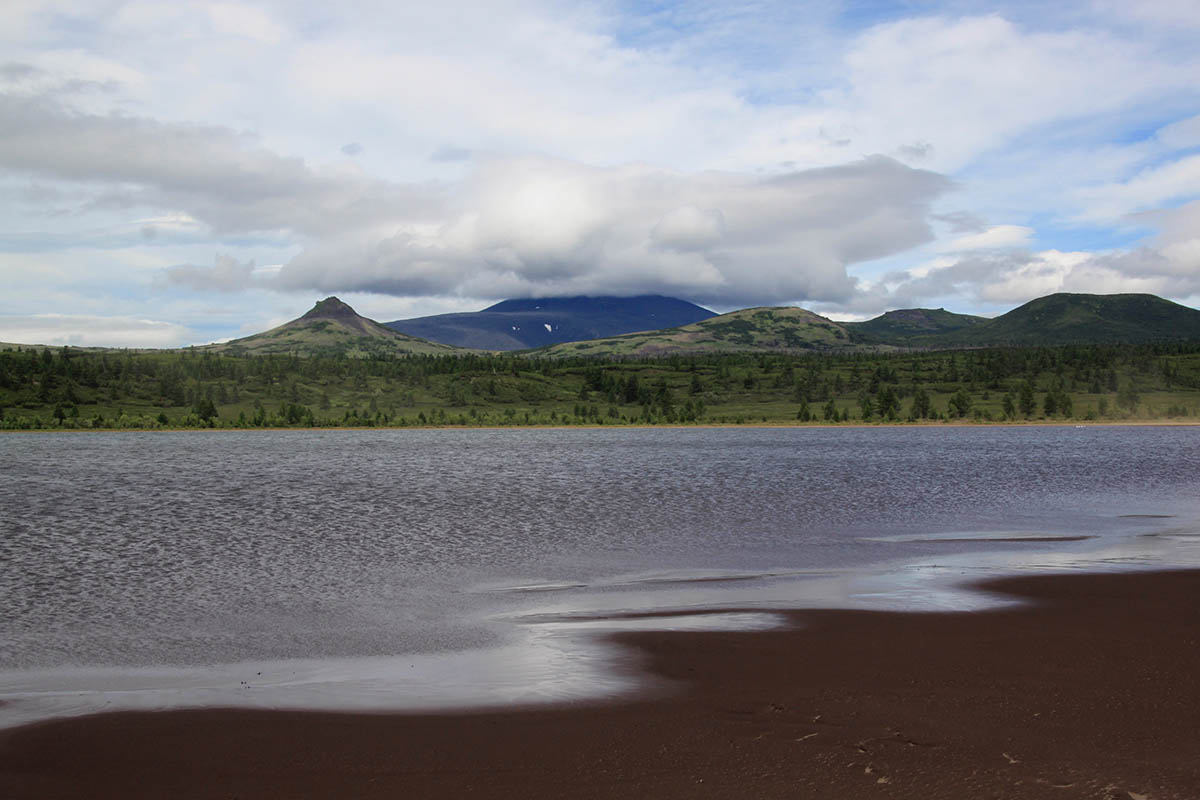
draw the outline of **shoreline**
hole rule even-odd
[[[926,798],[1018,797],[1167,799],[1200,797],[1200,680],[1200,569],[1006,577],[974,585],[974,589],[1026,602],[982,611],[936,612],[805,610],[779,612],[793,623],[782,629],[747,632],[624,632],[607,637],[625,648],[627,663],[669,690],[609,700],[510,710],[404,714],[367,714],[216,709],[117,713],[53,720],[0,731],[0,795],[7,797],[462,797],[855,797]]]
[[[151,433],[268,432],[407,431],[454,430],[458,431],[481,430],[588,430],[787,429],[812,429],[817,430],[862,429],[1011,428],[1154,427],[1200,427],[1200,420],[1168,419],[1134,419],[1130,420],[1048,420],[992,421],[976,422],[967,420],[906,422],[788,423],[782,421],[735,423],[562,425],[458,425],[256,427],[75,428],[0,429],[0,434],[35,434],[58,433],[78,434],[107,433]]]

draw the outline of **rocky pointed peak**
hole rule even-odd
[[[351,319],[360,317],[353,308],[343,302],[334,295],[316,303],[313,308],[301,317],[302,320],[326,319]]]

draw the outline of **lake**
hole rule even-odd
[[[1200,427],[994,427],[401,430],[45,434],[0,436],[0,702],[0,725],[103,709],[228,705],[365,709],[495,705],[589,697],[628,690],[639,683],[629,664],[591,632],[642,626],[754,628],[776,623],[770,609],[829,605],[870,608],[976,608],[995,600],[954,588],[966,580],[1017,571],[1171,567],[1200,565]],[[673,615],[618,619],[659,610]]]

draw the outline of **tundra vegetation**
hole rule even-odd
[[[872,353],[730,353],[596,359],[519,354],[316,356],[270,355],[192,350],[151,352],[10,346],[0,350],[0,430],[306,427],[494,426],[896,423],[1183,420],[1200,421],[1200,341]]]

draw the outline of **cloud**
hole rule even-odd
[[[982,231],[961,236],[939,243],[938,250],[957,252],[990,249],[1008,249],[1027,246],[1035,231],[1031,227],[1015,225],[994,225]]]
[[[724,238],[726,231],[725,218],[719,209],[704,210],[689,204],[677,208],[668,212],[659,219],[650,233],[650,238],[654,245],[669,250],[680,252],[695,252],[707,250],[715,246]]]
[[[213,3],[205,6],[203,10],[208,16],[215,33],[250,38],[269,45],[278,44],[285,34],[284,29],[264,11],[244,4],[224,3]]]
[[[953,18],[938,16],[905,19],[872,27],[854,40],[844,57],[846,87],[826,94],[833,116],[841,116],[859,132],[854,143],[885,151],[883,142],[919,143],[928,147],[932,169],[958,169],[980,155],[1033,132],[1052,133],[1051,125],[1095,118],[1133,104],[1144,104],[1174,91],[1181,91],[1197,77],[1197,58],[1178,59],[1146,50],[1141,43],[1097,27],[1052,31],[1030,30],[999,14]]]
[[[255,277],[255,265],[253,260],[241,262],[227,255],[217,255],[213,266],[199,266],[191,264],[182,264],[166,268],[158,279],[160,285],[183,286],[199,291],[236,292],[250,287]]]
[[[17,62],[6,62],[0,65],[0,81],[8,83],[18,83],[33,78],[41,73],[41,70],[29,64]]]
[[[1169,210],[1161,210],[1146,216],[1160,229],[1156,240],[1159,246],[1166,248],[1193,243],[1200,239],[1200,198]]]
[[[756,303],[811,299],[844,300],[855,290],[847,265],[896,253],[933,238],[927,220],[930,204],[953,185],[947,178],[879,156],[844,165],[764,178],[727,173],[682,173],[641,165],[601,168],[548,158],[494,158],[485,162],[448,199],[455,212],[432,224],[405,224],[385,239],[354,234],[310,246],[280,270],[279,286],[327,291],[355,290],[397,295],[458,295],[480,297],[590,293],[619,294],[649,292],[677,293],[702,302]]]
[[[985,230],[987,226],[983,218],[962,210],[932,215],[932,219],[945,223],[949,228],[950,232],[955,234],[970,233],[979,233]]]
[[[909,160],[918,161],[922,161],[927,159],[933,154],[933,146],[927,142],[918,142],[910,144],[903,144],[897,147],[897,152],[900,156]]]
[[[206,243],[212,239],[208,229],[185,214],[176,213],[137,218],[117,224],[98,228],[84,228],[4,233],[0,232],[0,251],[11,253],[63,251],[91,249],[119,249],[149,246],[159,247]],[[66,193],[53,187],[35,186],[29,188],[29,201],[36,203],[45,201],[60,202],[65,198]],[[67,226],[59,221],[62,228]]]
[[[1190,199],[1200,194],[1200,154],[1192,154],[1167,163],[1144,169],[1128,179],[1079,189],[1073,194],[1086,209],[1079,215],[1079,219],[1109,221],[1116,221],[1140,211],[1158,208],[1185,199]],[[1182,126],[1170,135],[1180,135],[1185,130]]]
[[[209,226],[217,235],[286,230],[303,235],[328,234],[421,213],[437,203],[436,194],[427,190],[413,191],[394,183],[371,178],[351,165],[315,167],[298,158],[280,156],[263,146],[255,136],[225,127],[164,123],[149,118],[76,112],[45,99],[0,95],[0,166],[15,172],[93,186],[90,208],[153,208],[183,211]]]
[[[1135,247],[1099,251],[1046,249],[1034,252],[1023,247],[1031,231],[1023,226],[992,226],[983,232],[938,243],[939,256],[911,268],[894,271],[863,287],[847,306],[861,313],[949,300],[997,308],[1009,307],[1054,292],[1100,293],[1151,293],[1187,302],[1191,298],[1200,298],[1200,199],[1172,209],[1159,210],[1142,215],[1142,222],[1158,229],[1157,234]]]
[[[177,347],[189,341],[192,335],[188,328],[168,322],[124,316],[107,316],[52,314],[33,315],[0,315],[0,341],[63,346],[111,346],[141,348]]]
[[[1099,253],[1059,250],[986,252],[957,257],[944,257],[916,269],[891,274],[865,294],[858,304],[863,307],[911,307],[936,299],[959,297],[975,303],[996,307],[1010,306],[1055,292],[1098,293],[1147,293],[1182,298],[1200,296],[1200,240],[1192,240],[1189,247],[1171,251],[1148,247]]]
[[[638,164],[604,168],[544,157],[493,157],[476,159],[469,175],[458,184],[406,184],[369,178],[353,165],[317,166],[273,153],[251,135],[216,126],[187,126],[138,117],[81,113],[38,99],[0,97],[0,112],[9,111],[0,127],[0,163],[15,171],[93,188],[89,209],[164,208],[225,237],[275,231],[289,231],[305,243],[303,253],[285,265],[274,282],[253,275],[252,262],[219,259],[211,268],[185,262],[163,272],[157,285],[227,292],[259,285],[323,291],[369,291],[393,295],[490,297],[533,294],[666,292],[724,304],[847,299],[855,289],[846,266],[889,255],[930,240],[929,205],[953,185],[945,177],[879,156],[843,165],[763,177],[724,172],[681,172]]]
[[[1002,3],[979,15],[970,4],[799,4],[770,0],[742,6],[695,0],[666,4],[498,0],[482,15],[473,0],[451,0],[419,9],[404,3],[344,4],[18,0],[4,7],[0,74],[0,259],[9,255],[8,282],[42,283],[1,310],[54,309],[104,314],[97,286],[144,301],[176,301],[179,318],[196,330],[202,320],[254,316],[269,296],[274,317],[288,314],[288,291],[361,292],[410,314],[475,297],[481,303],[515,294],[663,291],[718,305],[801,302],[842,310],[938,293],[954,307],[1051,287],[1084,283],[1188,288],[1197,262],[1200,51],[1194,47],[1195,4],[1180,0],[1054,6]],[[283,263],[277,275],[253,264]]]
[[[1197,115],[1178,120],[1162,127],[1156,133],[1156,138],[1166,146],[1179,149],[1200,147],[1200,115]]]
[[[1200,28],[1200,19],[1197,15],[1194,0],[1140,0],[1134,4],[1121,0],[1091,0],[1096,9],[1119,19],[1151,26],[1163,26],[1187,38],[1193,29]]]
[[[429,161],[437,163],[448,163],[469,161],[472,156],[472,152],[467,149],[448,145],[440,148],[430,155]]]

